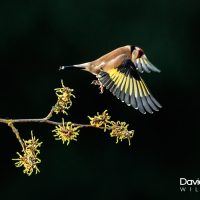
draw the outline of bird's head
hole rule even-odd
[[[143,49],[140,48],[132,45],[131,48],[131,56],[133,61],[137,59],[138,58],[140,58],[143,54],[144,56],[144,53]]]

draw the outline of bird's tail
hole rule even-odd
[[[90,62],[86,63],[74,65],[62,66],[61,67],[60,65],[59,70],[70,69],[78,69],[88,71],[89,65],[90,67]]]

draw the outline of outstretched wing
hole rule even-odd
[[[134,63],[137,69],[140,73],[143,73],[144,71],[148,73],[152,72],[150,71],[156,72],[160,72],[160,70],[153,65],[148,59],[144,53],[141,57],[136,59]]]
[[[96,76],[106,89],[110,90],[113,94],[114,95],[123,102],[130,106],[131,105],[136,109],[138,109],[141,113],[145,114],[146,112],[153,113],[153,111],[158,111],[161,106],[151,94],[149,90],[144,82],[139,75],[137,71],[135,66],[130,59],[126,59],[120,66],[116,68],[110,69],[110,70],[106,72],[102,71]]]

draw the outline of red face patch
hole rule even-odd
[[[138,54],[137,58],[141,58],[144,54],[144,52],[141,48],[138,50]]]

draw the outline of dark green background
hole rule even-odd
[[[63,145],[52,137],[52,126],[35,124],[17,125],[24,138],[28,138],[30,130],[34,130],[35,135],[42,140],[40,174],[35,176],[28,177],[22,173],[21,169],[15,168],[11,158],[16,157],[15,152],[21,149],[11,131],[3,124],[0,128],[0,199],[47,199],[52,197],[59,199],[129,199],[199,199],[200,193],[187,193],[181,194],[179,190],[179,177],[196,179],[200,177],[200,134],[198,130],[199,106],[198,94],[199,62],[199,5],[194,1],[169,0],[141,1],[137,0],[125,1],[114,0],[86,1],[61,0],[53,1],[0,1],[0,81],[1,86],[0,107],[0,117],[9,118],[35,118],[45,116],[56,100],[53,89],[60,86],[60,80],[64,79],[65,84],[75,89],[76,98],[66,120],[77,122],[88,123],[87,116],[108,109],[113,120],[126,121],[136,132],[130,148],[126,141],[117,145],[114,139],[98,130],[90,129],[82,129],[77,142],[72,142],[69,146]],[[58,71],[58,66],[65,64],[74,64],[90,61],[117,47],[132,44],[142,47],[152,62],[161,69],[163,73],[141,74],[163,107],[160,112],[150,115],[144,115],[120,102],[107,91],[102,95],[98,95],[98,88],[89,84],[95,77],[85,72],[79,71]]]

